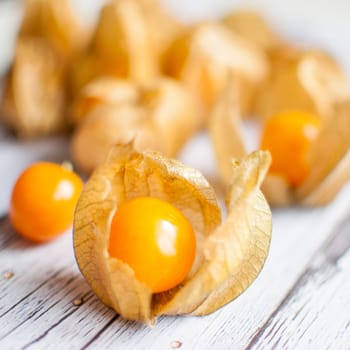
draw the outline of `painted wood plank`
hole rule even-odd
[[[332,233],[334,224],[343,218],[349,212],[348,188],[338,199],[335,203],[328,207],[309,210],[302,210],[294,209],[275,212],[274,231],[270,256],[262,273],[253,286],[235,301],[210,316],[199,318],[175,318],[170,328],[168,324],[169,318],[161,319],[155,329],[142,329],[128,339],[120,328],[118,321],[104,332],[94,343],[95,348],[112,348],[113,344],[129,343],[130,348],[146,349],[152,344],[155,349],[166,348],[172,340],[182,341],[184,349],[239,349],[247,347],[260,327],[279,306],[314,255]]]
[[[84,346],[101,349],[117,346],[133,349],[146,349],[151,347],[156,349],[169,348],[171,342],[179,340],[185,349],[221,348],[245,348],[258,332],[259,327],[265,323],[280,305],[313,257],[334,232],[334,227],[349,213],[350,197],[350,187],[347,187],[332,204],[324,208],[279,210],[274,212],[274,230],[270,255],[262,274],[249,290],[234,302],[208,317],[197,318],[191,317],[162,317],[154,329],[122,320],[104,306],[93,296],[77,270],[74,260],[71,239],[69,234],[51,243],[41,246],[32,245],[16,236],[7,223],[3,223],[2,236],[13,237],[13,241],[0,252],[0,264],[5,270],[14,273],[13,279],[2,279],[0,286],[0,309],[6,313],[0,321],[6,324],[1,334],[4,338],[0,341],[0,346],[30,346],[36,349],[56,348],[58,344],[73,349],[78,349]],[[190,158],[201,168],[213,169],[213,160],[208,155],[208,144],[201,138],[189,146],[197,155]],[[89,298],[78,310],[71,301],[84,295]]]
[[[63,237],[51,243],[39,246],[31,244],[19,237],[10,229],[6,222],[1,225],[0,230],[1,235],[17,236],[15,242],[0,253],[0,266],[2,266],[2,277],[0,281],[0,322],[2,326],[0,330],[0,349],[17,348],[31,344],[33,345],[47,335],[55,334],[55,328],[63,322],[66,335],[65,345],[74,344],[74,339],[79,339],[78,348],[89,340],[88,334],[92,339],[98,330],[97,326],[91,328],[91,322],[86,322],[87,328],[83,336],[71,329],[79,330],[79,324],[85,313],[98,324],[109,317],[115,317],[115,313],[100,303],[80,274],[74,261],[71,236],[69,232]],[[61,333],[51,340],[51,345],[57,348]],[[71,318],[75,314],[75,323]],[[8,273],[14,274],[8,278]]]
[[[0,341],[0,349],[4,345],[15,348],[27,345],[37,349],[57,348],[58,345],[72,349],[78,349],[86,345],[91,348],[101,349],[119,347],[134,349],[157,349],[170,348],[171,342],[178,340],[182,342],[182,348],[186,349],[221,348],[244,348],[254,336],[259,328],[275,310],[298,279],[313,256],[333,232],[334,225],[347,214],[350,202],[349,189],[346,189],[333,204],[327,207],[310,210],[293,209],[275,212],[274,234],[270,256],[262,274],[249,290],[234,302],[208,317],[197,318],[193,317],[165,317],[160,319],[158,325],[152,329],[120,319],[113,312],[102,305],[89,291],[88,287],[80,276],[74,263],[70,234],[45,246],[32,246],[20,238],[0,253],[0,266],[15,273],[11,280],[2,279],[0,289],[3,294],[0,299],[0,305],[4,311],[19,302],[16,306],[5,315],[1,322],[5,327],[1,334],[6,337]],[[84,295],[89,299],[78,308],[71,302]]]
[[[335,349],[350,349],[350,304],[349,300],[350,290],[350,252],[349,248],[350,242],[350,219],[344,222],[340,234],[340,238],[335,245],[326,250],[321,250],[314,260],[314,264],[309,267],[279,309],[262,329],[252,342],[250,349]],[[342,257],[342,252],[347,248],[348,252]]]
[[[270,348],[280,339],[276,346],[309,348],[309,341],[339,349],[348,349],[349,312],[348,305],[349,286],[345,276],[349,274],[349,262],[348,255],[337,261],[335,265],[321,263],[304,272],[306,267],[320,258],[319,251],[333,234],[338,223],[348,214],[350,189],[346,188],[329,207],[307,210],[291,209],[274,212],[274,232],[270,256],[262,274],[249,290],[234,302],[208,317],[160,318],[158,325],[153,329],[121,319],[98,301],[80,275],[74,262],[70,234],[45,246],[32,246],[14,234],[6,221],[0,224],[0,316],[1,332],[0,349],[78,349],[82,348],[99,349],[170,349],[174,341],[180,341],[183,349],[232,349],[258,345]],[[7,177],[5,181],[13,181],[20,167],[24,167],[29,158],[38,159],[38,151],[26,153],[26,146],[19,148],[12,142],[14,152],[4,161],[3,143],[0,147],[0,164],[6,164],[12,175]],[[215,173],[215,165],[205,142],[199,142],[200,148],[190,144],[191,154],[183,156],[211,176]],[[207,14],[229,5],[227,1],[221,3],[206,1],[209,5],[198,7],[194,2],[185,16],[197,16],[199,8],[207,8]],[[269,332],[259,332],[259,328],[268,322]],[[8,28],[0,31],[8,37]],[[339,38],[333,30],[332,38]],[[41,144],[40,151],[45,151],[45,146]],[[0,186],[0,199],[4,196]],[[5,23],[1,17],[0,28]],[[289,310],[297,310],[292,316]],[[2,206],[6,212],[7,202]],[[321,333],[322,342],[317,340]],[[83,296],[83,304],[78,302]],[[9,182],[6,189],[11,187]],[[302,6],[304,12],[305,1]]]

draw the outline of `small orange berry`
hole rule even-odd
[[[291,186],[298,186],[303,182],[310,172],[310,167],[308,159],[308,154],[310,146],[317,136],[320,128],[320,120],[315,116],[309,113],[301,111],[288,111],[274,116],[268,119],[265,124],[262,135],[261,148],[270,151],[272,156],[272,164],[270,170],[271,174],[277,174],[282,176],[289,182]]]
[[[28,167],[20,176],[17,180],[13,189],[10,205],[10,209],[9,216],[13,226],[20,234],[29,239],[38,242],[43,242],[48,241],[65,232],[72,225],[75,207],[79,196],[83,187],[83,183],[79,176],[72,171],[64,167],[54,163],[46,162],[39,162]]]
[[[159,199],[148,197],[139,197],[123,203],[118,209],[112,221],[109,244],[109,252],[111,256],[119,259],[126,263],[134,270],[136,278],[145,284],[155,293],[169,290],[183,281],[191,269],[196,254],[196,241],[194,232],[190,223],[179,210],[169,203]]]

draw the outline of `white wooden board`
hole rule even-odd
[[[270,254],[262,273],[249,289],[239,298],[213,314],[205,317],[161,317],[154,328],[123,320],[100,302],[92,292],[79,272],[74,260],[71,232],[53,242],[38,246],[27,242],[14,232],[5,216],[0,221],[0,349],[153,349],[158,350],[178,347],[185,349],[350,349],[350,250],[350,186],[346,186],[332,204],[322,208],[308,209],[292,208],[273,211],[273,235]],[[328,10],[326,2],[307,2],[295,1],[295,8],[278,1],[266,1],[266,12],[277,23],[291,23],[290,35],[305,42],[313,41],[329,48],[345,62],[350,61],[349,48],[346,41],[350,26],[345,20],[345,12],[350,13],[349,1],[335,1]],[[0,128],[0,216],[6,215],[11,187],[20,170],[35,160],[44,158],[60,161],[69,157],[68,145],[65,139],[59,138],[24,144],[16,141]],[[0,48],[6,47],[0,59],[0,72],[5,68],[11,54],[11,47],[19,16],[17,3],[8,1],[0,2]],[[201,134],[187,146],[182,156],[185,162],[199,168],[211,178],[215,175],[215,164],[208,140]],[[201,2],[168,1],[169,5],[183,17],[194,18],[201,15],[217,14],[237,3],[233,1],[206,1]],[[94,12],[89,2],[75,1],[92,20]],[[316,19],[311,9],[318,4],[326,9]],[[332,30],[318,24],[325,23],[325,16],[332,22]],[[288,13],[300,15],[294,23]],[[262,2],[249,1],[263,8]],[[337,22],[335,13],[340,14]],[[98,6],[97,0],[93,6]]]

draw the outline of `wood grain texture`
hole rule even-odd
[[[271,251],[266,265],[262,273],[254,284],[238,299],[210,316],[202,318],[183,318],[171,319],[173,325],[169,326],[169,318],[161,319],[155,330],[147,329],[137,332],[129,339],[120,333],[120,326],[117,321],[114,326],[118,329],[108,328],[95,342],[96,348],[111,348],[115,343],[124,342],[130,345],[130,349],[135,348],[147,349],[151,341],[155,349],[165,348],[172,339],[182,340],[184,349],[241,349],[247,347],[259,329],[282,302],[311,260],[314,255],[332,233],[333,224],[339,220],[346,214],[347,210],[339,210],[347,205],[343,201],[347,201],[345,193],[330,207],[303,211],[295,209],[275,213],[274,230]],[[332,224],[329,220],[330,216],[334,219]],[[141,345],[144,340],[145,348]]]
[[[344,349],[350,349],[350,305],[349,301],[350,287],[350,281],[349,277],[350,271],[350,218],[347,218],[336,231],[332,240],[325,245],[314,258],[312,264],[307,268],[281,306],[263,327],[250,344],[250,349]],[[345,255],[342,254],[347,251]]]
[[[270,254],[262,273],[249,289],[239,298],[215,313],[205,317],[162,317],[152,329],[139,324],[123,320],[99,301],[81,276],[74,261],[71,232],[48,244],[38,246],[25,241],[14,232],[8,220],[3,218],[8,209],[8,200],[11,187],[18,173],[29,163],[41,158],[59,161],[68,157],[67,142],[61,139],[30,144],[17,142],[6,132],[0,130],[0,163],[2,167],[0,186],[0,350],[38,349],[141,349],[171,349],[174,341],[179,341],[182,349],[326,349],[345,350],[350,349],[350,281],[349,222],[347,218],[350,212],[350,187],[345,188],[333,203],[323,208],[307,209],[292,208],[273,212],[273,235]],[[270,0],[271,7],[257,0],[253,2],[265,10],[278,23],[292,23],[291,37],[305,43],[317,43],[322,47],[327,47],[349,67],[349,46],[345,44],[349,28],[347,14],[350,9],[350,2],[342,1],[342,11],[336,11],[337,6],[330,3],[331,14],[324,10],[320,16],[315,16],[312,7],[320,4],[315,0],[309,3],[299,0],[288,6],[277,0]],[[4,73],[9,64],[16,30],[20,16],[18,3],[13,0],[0,3],[0,75]],[[215,162],[210,145],[202,136],[191,142],[183,152],[185,162],[203,170],[211,179],[215,176]],[[176,12],[186,18],[197,18],[203,15],[219,14],[232,6],[232,1],[220,1],[202,0],[201,5],[183,0],[167,0]],[[93,16],[89,2],[75,0],[88,12]],[[333,18],[332,30],[322,24]],[[290,13],[297,15],[298,21],[287,19]],[[276,15],[278,7],[283,16]],[[304,29],[301,36],[299,27]]]
[[[291,295],[300,289],[299,280],[324,248],[330,237],[334,236],[338,224],[347,216],[350,203],[350,188],[344,190],[333,204],[327,207],[309,210],[292,209],[275,212],[274,230],[270,256],[263,272],[257,280],[240,298],[213,314],[206,317],[162,317],[153,329],[121,319],[111,310],[102,305],[92,293],[78,271],[74,261],[70,233],[49,244],[38,246],[30,244],[13,232],[8,221],[2,221],[0,229],[0,244],[2,248],[0,255],[1,277],[0,284],[0,349],[59,349],[63,348],[76,349],[86,348],[97,349],[170,349],[171,341],[180,340],[183,349],[242,349],[250,345],[260,349],[260,341],[270,339],[265,332],[259,334],[259,329],[274,316],[273,320],[278,321],[282,315],[275,318],[278,312],[282,312]],[[317,312],[318,308],[327,309],[324,303],[329,299],[315,298],[309,311]],[[344,275],[335,282],[332,295],[336,296],[338,283],[343,283]],[[344,323],[350,312],[343,307],[344,313],[342,319]],[[331,326],[329,331],[335,339],[338,333]],[[74,300],[83,298],[83,302],[80,306],[74,305]],[[9,279],[4,278],[5,272],[13,272],[13,277]],[[287,338],[296,333],[294,328],[286,333]],[[299,308],[303,310],[304,303],[300,302]],[[328,273],[318,279],[327,279]],[[343,299],[346,294],[345,290],[340,295]],[[340,303],[337,312],[342,312]],[[323,327],[327,327],[327,322],[322,322]],[[310,277],[310,282],[316,280]],[[278,334],[272,340],[276,341]]]

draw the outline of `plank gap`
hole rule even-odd
[[[46,337],[49,333],[49,332],[55,328],[61,323],[68,318],[78,310],[77,306],[63,316],[55,323],[53,324],[39,336],[32,341],[25,345],[20,349],[24,350],[27,349],[33,345],[34,345]],[[90,291],[86,293],[85,293],[82,298],[83,300],[86,299],[86,301],[90,300],[92,296],[91,292]],[[54,304],[49,307],[51,308],[55,305]],[[90,293],[90,298],[88,298],[88,297]],[[57,303],[59,302],[58,300]],[[50,309],[46,310],[47,311]]]
[[[49,283],[51,278],[55,278],[61,271],[62,273],[62,268],[51,275],[48,279],[44,281],[31,291],[25,296],[19,300],[19,301],[14,304],[7,310],[1,314],[0,315],[0,319],[4,316],[10,312],[20,304],[48,283]],[[5,337],[0,337],[0,339],[3,339]]]
[[[101,336],[104,331],[108,329],[110,325],[111,325],[119,318],[119,314],[116,314],[111,318],[109,322],[107,322],[99,332],[95,334],[96,335],[92,338],[85,344],[81,347],[81,350],[85,350],[86,349],[97,339]]]
[[[318,283],[321,286],[326,283],[337,273],[338,269],[337,264],[339,260],[350,248],[350,215],[348,215],[338,223],[330,236],[315,254],[311,258],[306,268],[278,306],[250,341],[246,348],[247,349],[253,348],[260,340],[263,336],[267,337],[272,335],[272,332],[278,332],[279,329],[274,329],[273,327],[266,333],[276,317],[280,312],[307,283],[320,271],[327,272],[326,278]],[[302,309],[300,308],[293,318],[297,318]],[[278,342],[273,345],[272,348],[278,345],[279,339]],[[282,329],[283,323],[278,326]],[[307,328],[303,331],[306,332]]]

